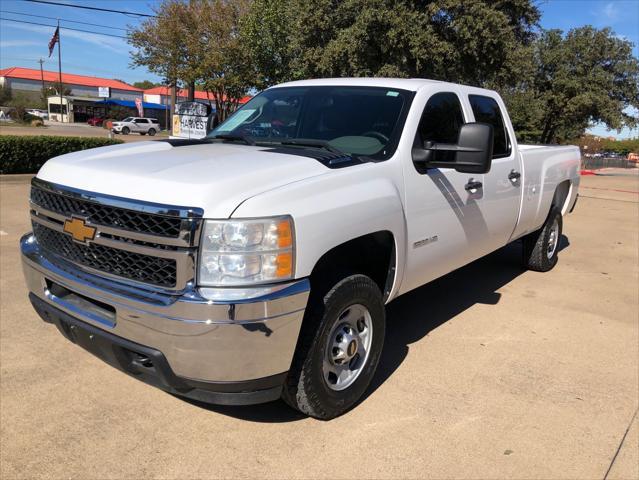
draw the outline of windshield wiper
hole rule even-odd
[[[296,138],[288,139],[278,142],[283,145],[288,145],[306,147],[310,147],[323,148],[335,154],[345,156],[352,156],[344,152],[333,146],[329,142],[322,140],[312,139]]]
[[[219,139],[231,141],[241,141],[248,145],[253,146],[255,145],[255,142],[248,137],[240,135],[224,134],[219,134],[209,138],[215,139]]]

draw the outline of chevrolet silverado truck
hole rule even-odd
[[[557,264],[563,218],[576,204],[579,181],[580,151],[574,146],[519,146],[504,104],[495,91],[423,79],[323,79],[286,83],[263,91],[202,139],[146,141],[71,153],[48,160],[33,180],[30,196],[32,231],[20,239],[24,271],[33,308],[67,338],[125,373],[177,395],[215,404],[252,404],[280,399],[311,417],[330,420],[353,407],[368,387],[380,359],[385,335],[385,303],[518,239],[522,245],[524,266],[545,273]]]

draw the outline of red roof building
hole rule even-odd
[[[150,89],[144,90],[144,101],[163,104],[169,104],[170,92],[167,86],[159,86]],[[203,91],[196,90],[194,96],[196,100],[213,103],[214,101],[213,97]],[[188,97],[188,92],[184,88],[177,91],[178,102],[185,101]],[[249,101],[253,97],[249,96],[246,96],[241,99],[239,103],[243,104]]]
[[[99,87],[108,87],[110,98],[122,100],[134,100],[142,97],[143,90],[119,80],[89,76],[79,75],[62,72],[62,82],[66,88],[70,89],[73,96],[92,97],[99,98]],[[39,96],[42,88],[42,82],[55,88],[59,80],[58,72],[46,71],[42,72],[38,69],[32,69],[20,67],[10,67],[0,70],[0,85],[7,86],[12,90]]]
[[[62,72],[62,83],[68,86],[73,85],[96,87],[109,87],[114,89],[141,92],[142,90],[119,80],[88,76],[86,76],[66,73]],[[23,79],[42,81],[40,70],[20,67],[12,67],[0,70],[0,77]],[[45,83],[55,83],[59,81],[59,72],[43,71],[43,75]]]

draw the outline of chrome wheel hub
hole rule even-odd
[[[348,307],[341,312],[330,334],[323,362],[323,372],[324,378],[330,389],[338,391],[346,389],[356,380],[366,364],[371,350],[373,329],[370,313],[366,307],[357,304]]]
[[[556,250],[557,246],[559,242],[559,224],[556,218],[552,225],[550,232],[547,250],[547,258],[550,259],[552,258]]]

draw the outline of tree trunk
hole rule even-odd
[[[188,96],[187,100],[190,102],[193,102],[195,98],[194,96],[195,94],[195,83],[194,81],[190,81],[188,85]]]
[[[545,144],[549,143],[548,139],[551,132],[554,129],[553,124],[553,115],[549,114],[550,115],[547,115],[544,121],[544,127],[541,135],[540,142],[540,143]]]
[[[170,97],[171,95],[170,104],[171,129],[171,134],[173,134],[173,116],[175,113],[175,107],[177,96],[176,87],[176,83],[175,81],[171,83],[170,90]]]

